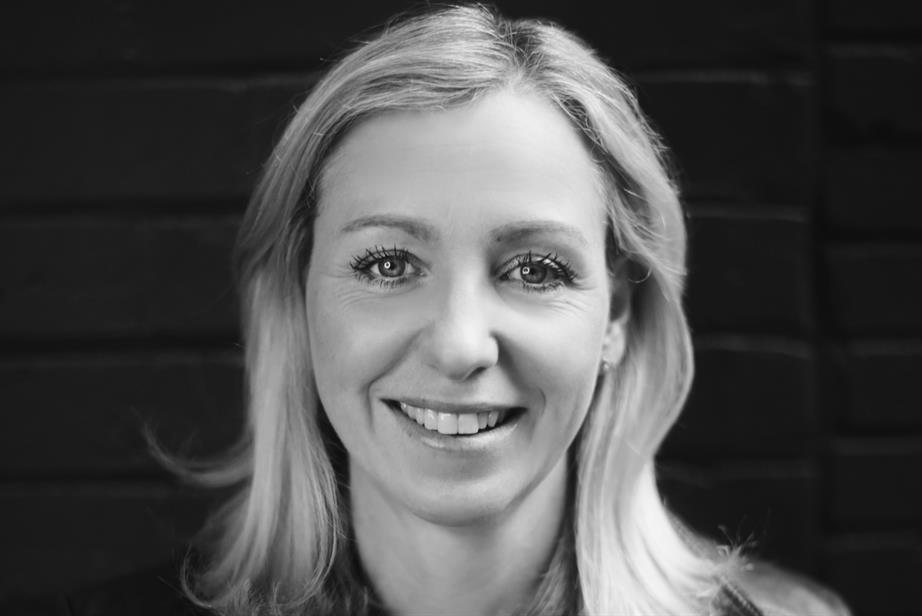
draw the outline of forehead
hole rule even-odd
[[[321,186],[320,217],[346,221],[361,216],[388,213],[426,216],[439,221],[472,214],[498,222],[535,216],[594,226],[604,220],[604,203],[599,172],[582,137],[558,108],[537,95],[506,90],[491,94],[467,106],[441,111],[387,113],[367,119],[349,132],[328,163]]]

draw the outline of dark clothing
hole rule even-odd
[[[178,579],[178,566],[172,564],[149,569],[117,579],[87,591],[30,601],[26,601],[0,606],[0,615],[5,616],[208,616],[211,612],[195,607],[184,595]],[[763,616],[762,612],[735,586],[726,585],[717,600],[723,616]]]

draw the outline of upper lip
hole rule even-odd
[[[517,407],[517,405],[498,404],[483,402],[445,402],[427,398],[398,397],[389,399],[395,402],[402,403],[415,407],[429,409],[438,412],[442,412],[459,414],[472,413],[481,413],[495,411],[509,410]]]

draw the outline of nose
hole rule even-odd
[[[433,309],[426,327],[421,333],[420,342],[424,363],[452,380],[464,381],[497,364],[499,357],[499,347],[493,328],[492,309],[489,294],[475,281],[448,284],[433,303]]]

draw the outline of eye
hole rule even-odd
[[[529,263],[518,266],[518,272],[522,281],[531,284],[540,284],[545,282],[549,276],[554,276],[548,266],[542,263]]]
[[[407,268],[407,261],[398,257],[388,257],[377,261],[371,268],[385,278],[398,278],[403,275]]]
[[[412,277],[421,275],[420,268],[414,263],[414,259],[405,249],[376,247],[372,249],[366,250],[365,254],[354,258],[351,264],[351,268],[357,276],[364,280],[386,286],[392,286],[405,283]]]
[[[549,291],[572,283],[575,278],[573,271],[565,261],[555,254],[550,254],[539,256],[529,253],[515,257],[508,263],[500,277],[503,280],[518,280],[527,291]]]

